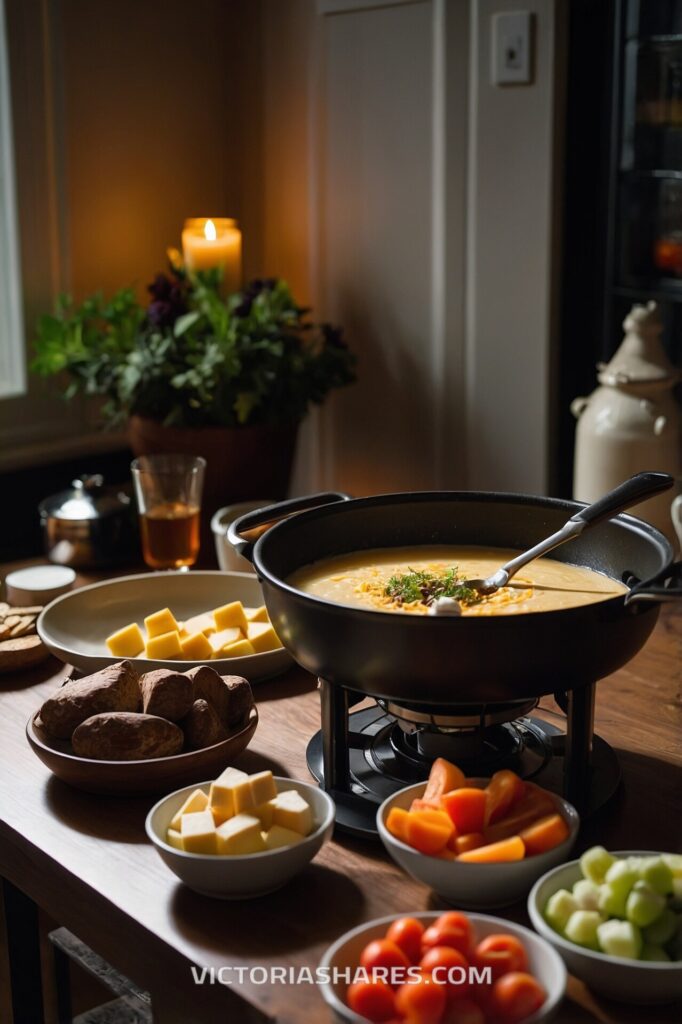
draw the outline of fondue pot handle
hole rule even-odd
[[[240,555],[251,561],[252,550],[257,539],[271,526],[295,513],[350,499],[350,495],[340,492],[324,492],[295,498],[270,505],[245,514],[229,524],[227,531],[227,540]]]
[[[668,602],[682,599],[682,562],[675,562],[661,573],[652,579],[637,583],[631,588],[625,599],[626,606],[637,602]]]

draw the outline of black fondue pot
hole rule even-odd
[[[328,682],[370,695],[400,701],[439,705],[480,702],[501,702],[566,690],[594,682],[623,666],[641,649],[656,624],[661,601],[682,597],[682,563],[673,564],[672,546],[657,529],[627,514],[600,523],[550,556],[562,562],[590,568],[627,585],[628,593],[570,609],[481,617],[446,617],[398,614],[343,606],[302,592],[286,581],[298,569],[323,558],[370,549],[425,545],[477,545],[525,550],[561,527],[586,506],[578,502],[506,493],[464,492],[419,492],[391,494],[359,499],[328,493],[285,502],[245,515],[231,525],[227,538],[253,563],[261,581],[268,613],[280,638],[300,665]]]

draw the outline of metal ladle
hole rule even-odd
[[[578,537],[587,529],[622,512],[646,499],[672,488],[675,479],[669,474],[657,472],[642,472],[633,476],[570,518],[562,528],[528,550],[516,556],[487,578],[466,580],[465,585],[486,596],[505,586],[520,569],[559,546]],[[442,614],[453,614],[444,608]]]

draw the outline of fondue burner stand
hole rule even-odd
[[[457,764],[470,777],[487,777],[501,768],[509,768],[568,799],[582,814],[594,812],[611,798],[620,781],[620,768],[614,750],[593,732],[595,684],[587,684],[553,696],[566,715],[566,731],[530,713],[539,703],[535,698],[483,705],[467,704],[440,706],[413,703],[400,705],[381,697],[366,705],[367,695],[319,679],[322,729],[312,737],[306,751],[309,771],[337,803],[336,826],[354,835],[376,839],[376,811],[381,802],[401,788],[426,779],[434,758],[441,756]]]

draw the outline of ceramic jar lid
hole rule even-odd
[[[681,377],[678,371],[668,359],[660,339],[663,328],[656,303],[652,301],[644,305],[634,305],[623,323],[625,338],[608,364],[599,364],[598,380],[600,384],[615,387],[625,387],[636,384],[673,387]]]

